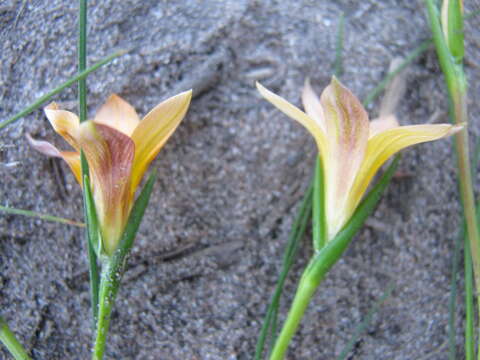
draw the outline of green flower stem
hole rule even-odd
[[[475,317],[474,312],[473,279],[472,258],[470,252],[470,248],[468,244],[468,239],[469,238],[465,237],[464,251],[464,255],[465,289],[465,319],[465,360],[473,360],[475,357],[475,342],[474,319]]]
[[[123,273],[127,255],[129,254],[150,198],[156,176],[156,171],[153,171],[137,199],[130,213],[128,221],[117,248],[111,256],[105,258],[103,262],[101,282],[100,281],[99,303],[96,338],[92,358],[94,360],[102,360],[104,355],[109,327],[111,313],[120,284]]]
[[[326,230],[327,230],[325,213],[324,184],[324,179],[322,161],[320,157],[321,156],[317,156],[315,171],[313,193],[313,214],[312,218],[313,238],[314,251],[319,251],[325,245],[327,236]]]
[[[302,276],[287,318],[280,334],[278,337],[272,352],[270,356],[270,360],[282,360],[284,356],[292,337],[296,331],[300,322],[311,299],[319,285],[322,278],[320,279],[316,278],[309,270],[310,266],[308,266]],[[315,260],[315,258],[311,260],[311,265]]]
[[[398,154],[380,179],[360,204],[352,217],[340,232],[312,257],[302,276],[291,307],[284,325],[270,356],[270,360],[279,360],[283,359],[288,346],[296,330],[313,295],[327,273],[331,268],[339,259],[348,246],[354,236],[362,226],[368,216],[372,213],[379,201],[383,192],[389,183],[398,165],[400,157]]]
[[[9,327],[6,321],[0,315],[0,341],[3,343],[15,360],[29,360],[31,359],[24,348],[17,339],[14,334]]]
[[[467,84],[463,68],[463,26],[460,1],[450,2],[448,10],[448,27],[449,39],[445,39],[440,22],[438,10],[432,0],[425,0],[430,25],[439,61],[447,86],[449,97],[449,111],[452,122],[459,124],[468,122],[468,116],[466,99],[467,93]],[[467,234],[473,268],[473,272],[477,298],[477,311],[480,316],[480,303],[479,299],[480,287],[480,235],[476,219],[476,210],[474,201],[473,184],[469,156],[468,127],[456,134],[455,143],[457,158],[459,185],[466,225]],[[470,314],[466,326],[466,354],[471,357],[471,344],[474,339],[469,329],[473,320]],[[477,351],[478,359],[480,360],[480,351]]]
[[[92,359],[95,360],[102,360],[104,355],[106,344],[107,336],[109,328],[111,313],[120,282],[121,273],[117,263],[109,260],[104,265],[102,272],[99,295],[99,301],[97,325],[96,341]]]
[[[85,71],[86,67],[86,44],[87,34],[86,30],[87,22],[87,0],[79,0],[79,22],[78,49],[78,73]],[[86,83],[86,78],[81,78],[78,82],[79,115],[80,122],[86,121],[87,117],[87,109],[86,94],[87,90]]]
[[[299,212],[292,226],[286,251],[283,259],[282,270],[276,284],[274,292],[257,342],[255,356],[255,360],[260,360],[262,355],[269,328],[271,328],[271,333],[275,336],[277,310],[285,281],[296,256],[300,241],[304,234],[311,214],[313,186],[313,180],[303,197]]]
[[[29,114],[40,107],[44,103],[54,96],[81,79],[85,78],[91,73],[95,71],[102,66],[110,62],[114,59],[126,53],[127,52],[123,50],[116,52],[109,56],[96,63],[90,67],[66,81],[46,94],[41,97],[33,103],[23,110],[19,112],[10,118],[0,123],[0,130],[12,123]]]

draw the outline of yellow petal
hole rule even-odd
[[[123,231],[131,208],[132,198],[130,191],[130,185],[131,173],[135,150],[135,146],[132,140],[124,134],[108,126],[88,121],[81,124],[79,130],[78,142],[85,154],[89,166],[95,203],[102,231],[104,246],[108,255],[114,251]]]
[[[326,167],[325,160],[328,150],[325,135],[320,125],[313,119],[305,113],[281,97],[270,91],[257,82],[256,87],[263,97],[289,117],[297,121],[307,129],[315,139],[321,156],[324,161],[324,167]]]
[[[393,115],[389,115],[384,117],[372,120],[370,123],[369,136],[370,139],[379,133],[385,131],[389,129],[394,128],[399,126],[398,122],[395,116]]]
[[[321,102],[327,127],[328,143],[330,153],[329,166],[325,171],[326,177],[326,201],[327,223],[329,238],[333,237],[342,226],[347,218],[344,210],[347,205],[348,195],[353,184],[357,173],[360,168],[366,152],[369,130],[369,122],[367,113],[358,99],[333,76],[331,83],[323,92],[321,96]]]
[[[94,120],[95,122],[109,126],[131,137],[131,135],[139,123],[140,120],[134,108],[128,103],[116,94],[112,94],[97,113]]]
[[[83,186],[83,181],[82,183],[81,176],[82,172],[81,169],[81,165],[80,154],[76,152],[63,151],[59,153],[63,159],[69,166],[75,177],[75,178],[80,185],[81,186]]]
[[[55,131],[59,134],[72,146],[78,151],[78,146],[76,140],[78,130],[79,126],[79,120],[77,116],[73,113],[63,110],[59,110],[57,103],[52,103],[43,110]]]
[[[349,198],[349,207],[351,213],[354,210],[360,201],[370,182],[377,171],[389,158],[404,148],[417,144],[435,140],[449,136],[463,129],[463,125],[436,124],[438,125],[417,125],[396,127],[379,133],[368,141],[368,145],[365,159],[357,176]]]
[[[26,134],[26,137],[31,146],[36,150],[45,155],[52,157],[59,157],[66,161],[73,173],[76,179],[80,185],[82,185],[81,178],[81,170],[80,157],[77,152],[60,151],[52,144],[48,142],[40,140],[33,139],[29,134]]]
[[[303,90],[302,95],[302,99],[303,105],[308,116],[314,120],[322,130],[325,134],[327,131],[323,110],[320,101],[318,97],[312,88],[309,80],[307,77]]]
[[[189,90],[168,99],[158,105],[147,114],[134,131],[131,137],[135,144],[136,150],[132,173],[132,181],[131,188],[133,194],[148,166],[175,130],[185,115],[188,109],[193,91]]]

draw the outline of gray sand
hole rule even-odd
[[[392,57],[405,55],[430,36],[422,1],[232,1],[89,1],[88,56],[90,65],[119,48],[132,51],[88,78],[90,116],[112,92],[120,94],[144,114],[164,98],[193,86],[196,95],[186,118],[154,163],[160,175],[135,245],[113,315],[107,359],[251,359],[261,323],[278,274],[283,250],[303,192],[310,179],[316,151],[313,140],[305,130],[260,98],[253,85],[258,80],[298,106],[303,82],[308,75],[319,92],[328,82],[333,70],[336,28],[342,11],[346,17],[343,82],[362,99],[384,76]],[[375,213],[320,288],[292,344],[288,360],[335,359],[350,338],[355,327],[392,281],[396,284],[392,295],[373,319],[367,331],[356,344],[350,359],[447,359],[448,307],[452,252],[460,221],[451,138],[405,151],[400,170]],[[87,267],[82,229],[23,217],[0,214],[0,310],[35,359],[89,359],[91,332]],[[75,73],[77,4],[69,1],[5,1],[0,4],[0,120],[5,119]],[[0,133],[1,203],[80,220],[82,216],[81,192],[66,166],[32,151],[23,136],[27,132],[66,148],[66,144],[52,130],[40,109]],[[401,123],[448,122],[444,82],[432,49],[416,60],[407,72],[408,90],[398,112]],[[479,16],[467,24],[467,70],[470,82],[471,133],[478,134],[480,113]],[[307,236],[280,310],[285,315],[300,272],[312,250]],[[76,112],[76,87],[72,87],[54,98],[66,108]],[[457,319],[459,352],[463,346],[461,322]],[[378,101],[367,110],[375,117]],[[476,0],[466,10],[479,9]],[[0,358],[9,358],[2,347]],[[459,318],[465,313],[460,305]]]

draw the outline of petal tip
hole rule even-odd
[[[47,141],[39,140],[34,139],[28,132],[25,136],[28,142],[32,148],[41,153],[47,156],[52,157],[61,157],[61,153],[60,152],[55,146],[48,142]]]

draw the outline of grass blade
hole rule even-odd
[[[311,214],[313,186],[313,182],[312,182],[305,194],[301,204],[299,212],[295,220],[290,233],[288,243],[284,255],[282,269],[278,278],[272,298],[268,307],[267,312],[256,346],[255,359],[260,360],[263,353],[269,329],[276,329],[276,315],[284,284],[290,269],[296,256],[300,241],[303,236]]]
[[[85,227],[84,223],[68,219],[47,214],[45,214],[33,211],[14,208],[0,205],[0,211],[10,214],[19,215],[30,217],[38,218],[42,220],[50,221],[80,227]]]
[[[24,348],[21,344],[17,339],[14,334],[9,327],[6,321],[0,315],[0,340],[8,350],[15,360],[29,360],[31,359]]]
[[[456,360],[456,328],[455,324],[456,314],[457,281],[457,276],[459,268],[459,262],[461,247],[462,242],[465,236],[465,224],[463,224],[461,232],[455,241],[455,245],[453,253],[452,266],[452,271],[450,288],[449,307],[449,328],[448,332],[449,344],[449,360]]]
[[[54,96],[81,79],[85,78],[91,73],[95,71],[102,66],[109,63],[116,58],[126,53],[127,52],[122,50],[116,52],[96,63],[92,66],[79,73],[63,83],[38,99],[33,103],[10,118],[0,123],[0,130],[1,130],[10,124],[29,114],[37,109]]]
[[[111,313],[120,284],[121,278],[123,274],[127,256],[131,249],[136,235],[150,198],[155,180],[156,176],[155,170],[150,176],[140,195],[135,202],[129,217],[129,219],[121,239],[117,248],[111,257],[107,258],[102,269],[102,279],[100,287],[99,302],[99,307],[96,338],[95,345],[93,352],[93,360],[99,360],[103,359],[110,320]]]
[[[100,249],[101,240],[99,236],[100,232],[98,226],[95,207],[89,181],[89,168],[83,151],[81,151],[81,165],[83,182],[84,198],[84,213],[87,226],[85,235],[87,246],[87,253],[89,264],[90,292],[93,321],[95,325],[98,315],[99,291],[100,276],[99,275],[96,250]],[[78,72],[81,73],[85,71],[86,65],[86,44],[87,38],[86,34],[87,14],[87,0],[79,0],[79,6],[78,49]],[[80,123],[87,120],[86,83],[86,78],[78,79],[79,119]]]
[[[356,343],[359,337],[367,328],[371,322],[373,316],[379,309],[384,302],[390,297],[392,292],[394,288],[394,284],[390,284],[385,291],[378,301],[371,307],[364,320],[358,324],[354,331],[352,338],[348,342],[343,350],[340,354],[335,360],[346,360],[347,356],[351,351]]]
[[[464,267],[465,275],[464,273],[465,281],[465,360],[473,360],[475,357],[475,330],[474,325],[475,321],[474,302],[473,267],[470,247],[468,242],[469,240],[467,236],[465,236],[464,247]]]
[[[390,82],[393,78],[403,70],[418,57],[428,49],[432,44],[432,40],[430,39],[425,41],[411,52],[399,66],[392,71],[388,73],[384,79],[371,91],[368,94],[366,98],[363,102],[363,104],[365,107],[369,105],[385,88]]]

